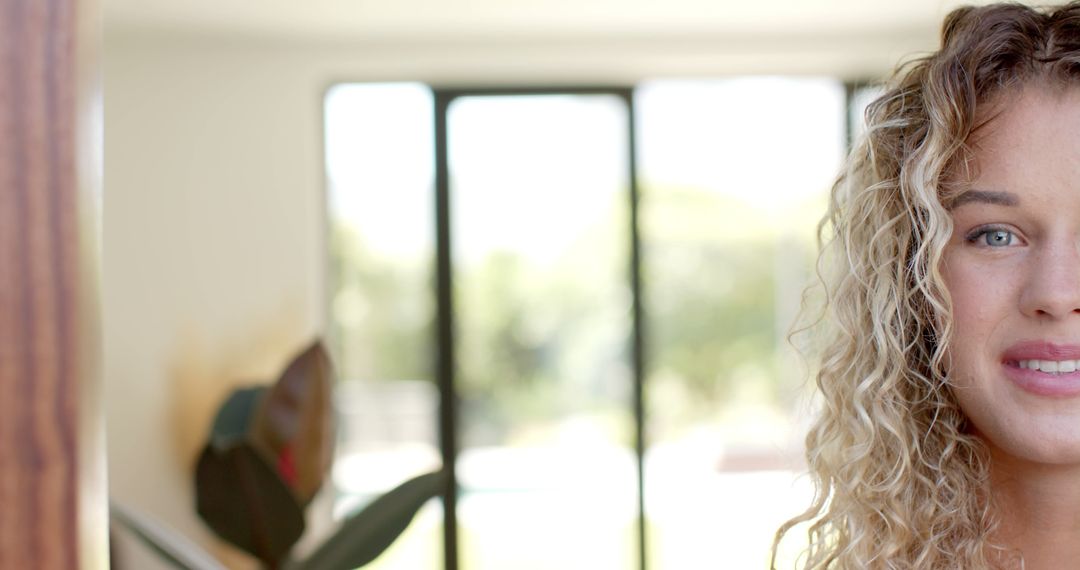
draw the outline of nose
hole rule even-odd
[[[1027,278],[1021,294],[1020,305],[1023,313],[1030,316],[1059,318],[1072,314],[1080,314],[1080,246],[1074,242],[1044,249],[1043,254],[1034,257],[1030,266],[1026,268]]]

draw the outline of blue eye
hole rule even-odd
[[[977,230],[968,236],[967,241],[979,245],[984,245],[990,247],[1006,247],[1012,245],[1016,236],[1014,233],[1008,230],[997,228],[985,228]]]
[[[993,247],[1010,245],[1012,243],[1013,235],[1011,232],[1003,230],[992,230],[984,233],[984,240],[987,245]]]

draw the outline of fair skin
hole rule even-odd
[[[952,300],[954,331],[949,349],[950,381],[957,399],[973,427],[990,448],[992,497],[1003,523],[997,541],[1024,554],[1025,570],[1072,568],[1080,558],[1080,87],[1062,88],[1034,85],[1006,97],[995,116],[972,141],[977,175],[968,192],[951,210],[954,230],[940,270]]]

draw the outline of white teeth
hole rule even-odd
[[[1039,370],[1043,372],[1054,374],[1061,373],[1070,373],[1080,369],[1080,363],[1076,360],[1053,361],[1047,360],[1024,360],[1018,361],[1018,366],[1023,369]]]

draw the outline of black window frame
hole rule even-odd
[[[457,99],[467,97],[565,95],[608,95],[617,97],[626,105],[628,137],[626,142],[629,210],[629,257],[628,278],[632,295],[631,341],[630,346],[633,389],[631,406],[635,423],[635,448],[637,479],[637,525],[639,570],[646,570],[646,532],[644,512],[644,346],[644,310],[642,302],[640,239],[638,217],[640,193],[637,173],[634,86],[509,87],[457,88],[429,86],[434,96],[435,215],[436,233],[435,286],[436,308],[435,344],[437,348],[436,379],[440,395],[439,418],[439,443],[446,477],[442,497],[444,509],[444,566],[446,570],[459,570],[457,519],[456,509],[458,492],[456,464],[459,450],[458,433],[458,399],[455,385],[456,365],[453,295],[452,241],[447,115],[451,104]]]

